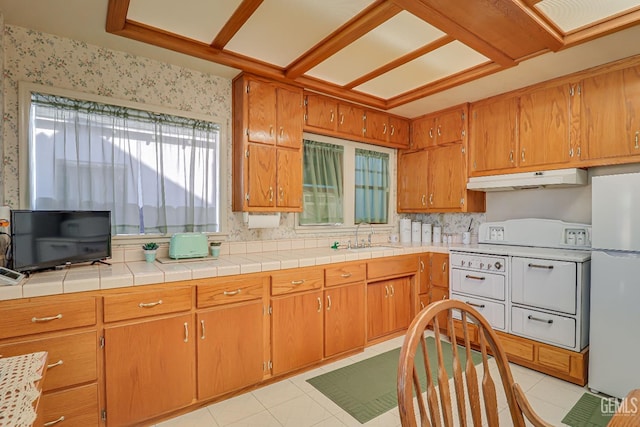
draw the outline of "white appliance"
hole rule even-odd
[[[589,344],[589,294],[591,226],[587,224],[567,223],[559,220],[537,219],[530,218],[484,223],[479,226],[479,244],[453,248],[450,252],[450,298],[461,300],[477,308],[487,318],[492,328],[573,351],[581,351]]]
[[[583,169],[571,168],[565,169],[531,172],[525,172],[469,178],[467,185],[467,189],[471,190],[488,192],[495,191],[503,191],[536,188],[567,187],[585,185],[588,183],[587,171]]]
[[[640,388],[640,370],[637,363],[640,358],[640,335],[637,330],[640,319],[640,173],[592,177],[592,214],[593,236],[591,303],[591,320],[589,368],[589,388],[622,399],[631,389]]]

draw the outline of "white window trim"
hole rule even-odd
[[[389,154],[389,164],[390,184],[389,189],[388,224],[373,224],[374,231],[383,232],[391,232],[394,228],[395,209],[396,205],[396,163],[397,150],[389,148],[332,137],[304,132],[303,138],[329,144],[344,146],[344,170],[355,171],[355,149],[357,148]],[[301,234],[330,234],[354,232],[357,226],[354,222],[355,210],[353,202],[355,195],[355,172],[351,174],[344,173],[344,223],[340,225],[329,224],[325,225],[299,225],[299,213],[295,213],[295,232]]]
[[[230,122],[229,118],[179,110],[170,108],[114,98],[72,90],[54,87],[28,82],[19,82],[19,133],[18,150],[20,209],[29,209],[30,192],[29,177],[29,119],[32,93],[41,93],[124,107],[157,113],[177,116],[216,123],[220,126],[220,147],[219,212],[220,232],[204,234],[222,237],[227,235],[228,216],[227,212],[230,201],[227,196],[228,152],[228,142],[227,138]],[[149,236],[137,236],[117,235],[112,237],[112,243],[133,243],[149,241]],[[160,242],[169,240],[170,234],[158,237],[154,236],[154,240]]]

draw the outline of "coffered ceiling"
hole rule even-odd
[[[412,117],[462,102],[471,101],[640,53],[640,0],[180,0],[0,0],[0,8],[6,24],[20,25],[174,63],[231,78],[244,70],[408,117]]]

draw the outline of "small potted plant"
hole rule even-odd
[[[210,253],[212,257],[216,259],[219,257],[220,251],[220,247],[222,242],[218,241],[212,241],[214,242],[210,242]]]
[[[155,261],[156,256],[156,252],[158,248],[158,244],[154,242],[150,242],[143,245],[142,246],[143,251],[144,249],[145,260],[150,263]]]

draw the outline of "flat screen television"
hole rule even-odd
[[[14,210],[11,213],[11,223],[12,268],[17,271],[28,272],[76,263],[97,261],[111,257],[111,222],[110,211]]]

